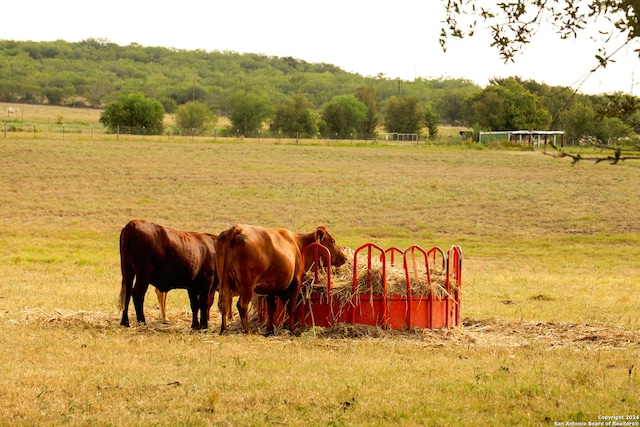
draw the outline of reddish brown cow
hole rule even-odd
[[[289,330],[294,331],[294,312],[304,273],[304,267],[301,251],[311,243],[319,242],[330,250],[332,265],[339,266],[345,263],[347,257],[323,224],[318,226],[315,232],[307,234],[295,233],[285,229],[273,229],[247,225],[235,225],[221,233],[216,241],[216,269],[220,285],[218,303],[222,321],[220,332],[224,333],[227,328],[227,315],[231,310],[231,299],[233,295],[239,295],[237,305],[244,331],[251,334],[247,316],[248,307],[254,293],[266,296],[268,312],[267,335],[274,334],[274,321],[277,295],[287,307]]]
[[[138,322],[146,323],[143,308],[145,295],[150,283],[161,292],[167,292],[172,289],[187,289],[192,311],[192,329],[207,329],[207,313],[209,296],[217,285],[215,270],[215,243],[217,236],[205,233],[183,231],[140,220],[132,220],[122,229],[120,237],[122,284],[120,295],[120,304],[123,309],[121,325],[129,327],[128,310],[129,302],[132,296]],[[200,311],[200,320],[197,319]],[[135,276],[136,282],[132,284]]]

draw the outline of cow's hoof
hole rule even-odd
[[[193,325],[192,324],[191,329],[195,331],[202,330],[207,330],[207,325]]]

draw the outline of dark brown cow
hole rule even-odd
[[[304,267],[301,251],[311,243],[319,242],[330,250],[332,265],[339,266],[345,263],[347,257],[323,224],[318,226],[315,232],[307,234],[295,233],[285,229],[272,229],[249,225],[235,225],[221,233],[215,243],[216,253],[216,269],[219,281],[219,306],[222,322],[220,332],[224,333],[227,328],[227,316],[231,309],[231,299],[233,295],[239,295],[237,306],[245,333],[251,333],[247,317],[248,306],[254,293],[266,296],[268,312],[267,335],[273,334],[274,328],[273,320],[276,307],[276,295],[287,305],[289,330],[294,331],[294,312],[304,273]]]
[[[207,329],[208,301],[213,293],[217,284],[215,272],[215,243],[217,236],[205,233],[183,231],[140,220],[132,220],[122,230],[120,237],[122,284],[120,295],[120,304],[123,309],[121,325],[129,327],[128,308],[130,298],[133,297],[137,321],[145,324],[144,309],[144,299],[150,283],[160,292],[167,292],[172,289],[187,289],[192,313],[192,329]],[[198,311],[200,311],[200,321],[198,321]],[[134,276],[137,281],[133,284]]]

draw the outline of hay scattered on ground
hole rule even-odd
[[[473,319],[465,318],[461,327],[447,329],[431,330],[417,328],[407,331],[399,331],[372,326],[339,324],[329,328],[311,327],[303,329],[299,334],[304,338],[319,338],[323,340],[352,339],[409,339],[431,348],[487,348],[522,347],[538,345],[548,349],[559,348],[580,348],[597,349],[620,348],[640,348],[640,330],[631,331],[610,325],[596,325],[553,322],[530,322],[495,319]],[[147,315],[147,325],[136,325],[134,321],[131,328],[122,328],[119,324],[121,315],[113,311],[85,311],[29,309],[29,310],[0,312],[0,326],[22,326],[52,328],[78,328],[92,330],[102,330],[123,331],[123,333],[170,334],[200,333],[209,337],[218,335],[220,320],[213,312],[209,330],[194,332],[190,330],[191,314],[185,312],[169,311],[171,321],[165,324],[155,317],[155,311],[151,310]],[[250,324],[255,334],[264,334],[264,327],[255,316],[251,316]],[[243,331],[237,316],[229,324],[229,333],[238,335]],[[288,335],[288,332],[277,329],[276,335]]]

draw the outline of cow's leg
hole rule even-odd
[[[192,311],[192,321],[191,328],[196,330],[200,329],[200,324],[198,320],[198,312],[201,305],[199,299],[200,293],[193,288],[189,288],[188,293],[190,302],[190,306]]]
[[[248,287],[248,290],[243,290],[240,295],[238,299],[237,306],[238,310],[245,333],[251,334],[251,331],[248,320],[248,307],[251,301],[253,293],[253,287]]]
[[[227,321],[228,315],[227,310],[230,304],[227,303],[227,298],[230,298],[230,291],[225,287],[221,287],[219,292],[218,307],[219,311],[221,315],[221,323],[220,334],[224,334],[227,330]]]
[[[161,319],[163,323],[167,323],[166,308],[167,292],[162,292],[156,288],[155,287],[155,291],[157,298],[160,311],[160,319]]]
[[[144,313],[144,301],[145,295],[149,285],[149,278],[144,275],[137,274],[136,278],[136,282],[132,290],[132,294],[136,315],[137,321],[140,323],[146,323]]]
[[[273,294],[265,296],[267,306],[267,310],[268,316],[266,325],[267,329],[265,336],[270,336],[274,335],[274,321],[276,306],[276,296]]]
[[[213,306],[215,298],[215,293],[218,287],[218,280],[216,275],[214,274],[211,285],[210,285],[207,297],[207,302],[206,317],[208,321],[210,318],[210,311],[212,306]]]
[[[120,324],[123,326],[129,327],[128,309],[130,300],[131,299],[134,276],[135,274],[133,270],[129,268],[124,268],[123,273],[121,295],[121,301],[123,308],[122,318]]]
[[[213,305],[215,297],[215,291],[210,291],[207,297],[206,317],[207,321],[210,320],[210,312],[211,308]]]
[[[198,299],[199,304],[200,318],[200,329],[208,329],[209,309],[210,306],[209,301],[209,291],[211,284],[202,287],[199,296],[199,301]]]
[[[289,298],[287,302],[287,309],[288,317],[287,321],[289,330],[293,333],[295,332],[295,314],[297,302],[300,290],[300,285],[296,277],[289,286]]]

